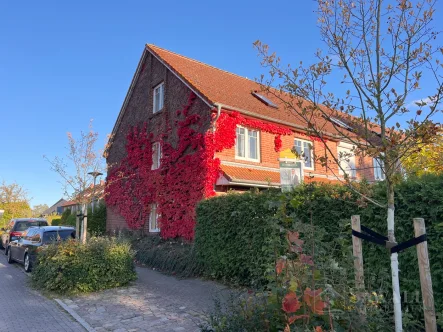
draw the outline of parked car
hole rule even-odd
[[[16,219],[12,219],[9,223],[5,229],[2,229],[4,232],[1,237],[0,245],[5,251],[5,256],[7,254],[8,243],[21,237],[24,231],[26,231],[29,227],[34,226],[47,226],[48,224],[47,220],[42,218],[18,218]]]
[[[8,255],[7,259],[8,263],[18,262],[24,265],[25,272],[30,272],[35,262],[37,252],[39,247],[53,243],[75,238],[75,227],[51,226],[44,226],[42,227],[31,227],[23,233],[22,237],[10,242],[7,249]]]

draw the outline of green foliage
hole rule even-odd
[[[94,236],[98,236],[103,235],[106,231],[106,205],[102,203],[94,207],[94,212],[92,212],[92,209],[88,208],[88,215],[87,226],[88,232]]]
[[[62,294],[67,294],[97,291],[109,288],[123,286],[136,279],[135,267],[133,262],[134,254],[129,243],[112,238],[91,238],[88,243],[84,245],[72,240],[57,244],[42,247],[42,251],[38,252],[38,262],[32,275],[32,282],[37,288]]]
[[[159,270],[165,273],[172,274],[181,277],[193,277],[202,275],[202,267],[199,263],[196,257],[196,252],[194,248],[194,244],[180,240],[164,240],[157,236],[145,236],[137,239],[133,241],[133,247],[136,252],[136,261],[140,264],[149,266]]]
[[[386,234],[387,224],[387,211],[369,202],[365,202],[356,194],[343,186],[323,184],[308,184],[297,187],[290,193],[263,192],[258,194],[234,195],[219,197],[202,202],[197,209],[196,250],[206,272],[219,279],[235,280],[242,284],[253,286],[265,285],[263,278],[275,254],[280,249],[275,247],[276,234],[270,224],[289,229],[295,229],[302,232],[303,225],[311,225],[325,231],[322,241],[336,249],[324,253],[329,257],[334,258],[340,266],[347,266],[352,249],[350,217],[355,214],[360,215],[362,224],[382,234]],[[428,175],[417,178],[410,178],[397,184],[396,189],[395,221],[396,239],[399,243],[414,237],[413,218],[420,217],[425,219],[427,234],[435,303],[437,312],[443,312],[443,265],[443,176]],[[402,294],[402,305],[405,315],[412,324],[423,317],[421,295],[417,301],[417,294],[421,294],[418,265],[415,246],[399,253],[400,283]],[[365,283],[367,288],[385,296],[386,304],[385,310],[391,310],[391,296],[390,257],[389,252],[383,247],[363,241],[363,250],[365,274]],[[386,190],[384,182],[371,185],[362,182],[360,190],[377,201],[386,202]],[[346,278],[352,282],[354,277],[352,268]]]
[[[61,224],[61,218],[56,218],[52,219],[52,220],[50,224],[53,226],[60,226]]]
[[[68,225],[67,222],[68,222],[67,220],[71,215],[71,209],[67,209],[65,210],[64,210],[62,214],[61,219],[60,225]]]
[[[259,286],[266,284],[265,272],[274,259],[275,240],[279,235],[278,229],[274,227],[273,216],[276,210],[269,202],[277,196],[276,192],[269,191],[260,193],[229,194],[225,196],[212,198],[201,202],[197,208],[197,222],[195,240],[195,246],[198,258],[207,274],[211,277],[242,285]]]

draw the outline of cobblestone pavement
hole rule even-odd
[[[210,311],[213,307],[215,298],[225,299],[229,298],[229,290],[225,287],[214,282],[191,279],[182,280],[162,274],[147,268],[137,268],[138,280],[132,285],[128,287],[108,290],[91,294],[62,299],[63,301],[98,332],[103,331],[125,332],[136,331],[184,331],[188,332],[199,331],[198,325],[204,318],[204,314]]]
[[[85,331],[83,327],[75,321],[52,300],[46,298],[41,295],[27,286],[28,278],[21,266],[15,264],[9,265],[7,261],[2,249],[0,252],[0,332],[6,332],[15,331],[20,332],[24,331],[29,332],[42,332]]]

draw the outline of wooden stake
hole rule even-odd
[[[420,280],[424,310],[425,324],[425,328],[426,332],[437,332],[437,328],[435,310],[431,277],[429,260],[428,253],[427,241],[423,241],[417,245],[417,252],[420,276]],[[415,237],[418,237],[426,233],[425,224],[423,218],[414,218],[413,221],[414,223]]]
[[[87,229],[87,208],[85,204],[84,203],[82,208],[83,220],[82,227],[81,234],[82,232],[81,239],[82,244],[84,244],[86,243]]]
[[[78,215],[76,215],[76,240],[79,241],[80,237],[80,219]]]
[[[365,297],[365,292],[364,275],[363,264],[362,245],[362,241],[359,237],[352,236],[353,248],[354,263],[355,273],[355,281],[357,292],[357,302],[360,303],[360,307],[359,311],[361,315],[366,316]],[[353,215],[351,218],[352,229],[358,232],[361,232],[360,215]]]

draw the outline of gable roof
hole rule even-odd
[[[223,109],[234,110],[250,116],[257,117],[289,126],[305,130],[307,126],[306,121],[292,111],[285,108],[284,104],[274,96],[261,91],[261,85],[255,81],[220,69],[204,63],[164,49],[149,43],[145,48],[177,74],[183,80],[190,85],[196,93],[210,105],[220,104]],[[253,92],[257,92],[264,96],[277,106],[278,108],[272,106],[265,103],[253,95]],[[320,119],[324,122],[324,131],[330,134],[336,132],[333,125],[324,119]]]
[[[237,111],[245,115],[281,124],[304,131],[308,128],[306,121],[293,112],[285,108],[284,104],[274,96],[260,91],[261,87],[259,83],[244,77],[219,69],[215,67],[156,46],[151,44],[147,44],[142,55],[113,129],[109,143],[106,150],[109,148],[122,119],[128,102],[141,71],[142,65],[146,58],[147,53],[150,53],[162,63],[210,107],[221,106],[223,110]],[[323,128],[323,132],[328,136],[338,138],[337,131],[331,123],[322,118],[315,121]],[[253,95],[256,90],[277,106],[277,108],[265,103]]]

